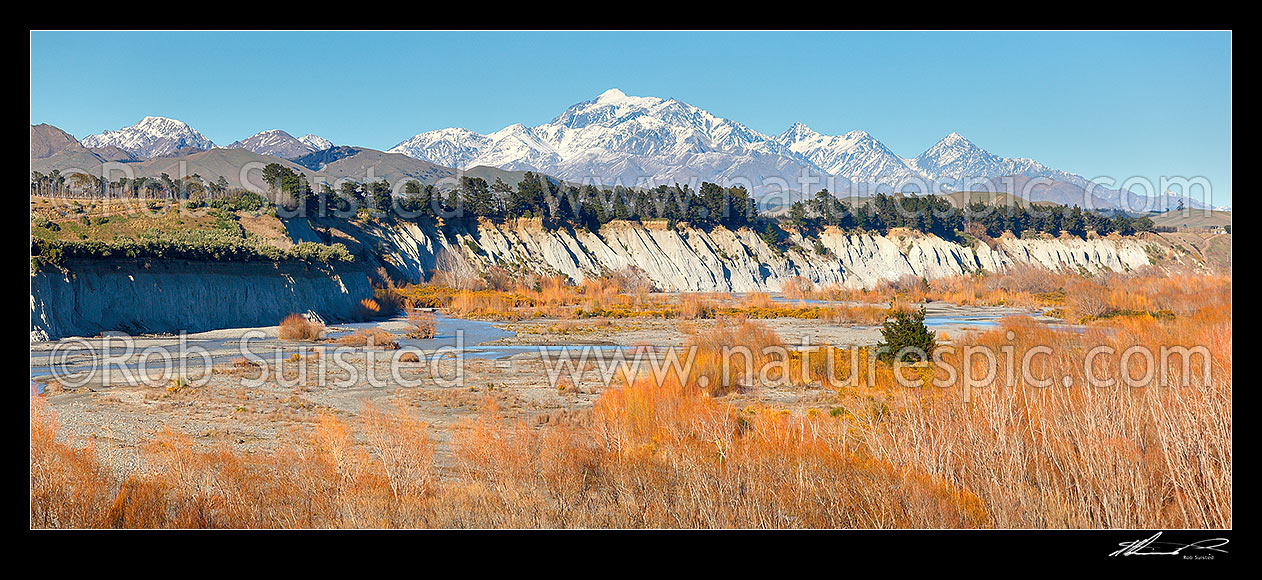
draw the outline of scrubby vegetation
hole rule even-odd
[[[289,248],[283,248],[220,232],[174,231],[157,233],[136,239],[118,239],[111,241],[85,240],[48,240],[33,238],[31,246],[32,259],[39,264],[58,266],[69,260],[96,259],[158,259],[226,262],[257,261],[351,262],[354,258],[343,244],[326,245],[309,242],[298,243]]]
[[[415,308],[409,307],[406,312],[406,319],[409,327],[406,335],[410,338],[415,339],[432,339],[436,334],[437,319],[435,315],[431,313],[416,310]]]
[[[154,201],[155,207],[141,210],[125,205],[120,206],[88,201],[87,206],[79,205],[80,219],[74,219],[73,205],[68,209],[62,204],[32,201],[32,219],[31,254],[34,267],[59,266],[66,260],[115,259],[141,259],[228,262],[255,261],[350,262],[356,259],[342,243],[324,244],[309,242],[291,243],[279,219],[254,212],[266,206],[263,198],[254,193],[240,192],[213,201],[208,208],[191,208]],[[265,222],[266,235],[247,230],[242,224],[250,220]]]
[[[31,525],[35,527],[773,527],[1228,528],[1232,526],[1232,402],[1230,281],[1208,278],[1185,288],[1192,281],[1136,276],[1103,287],[1148,304],[1164,304],[1180,314],[1173,319],[1117,318],[1101,321],[1109,331],[1072,332],[1013,317],[992,331],[962,335],[957,346],[1013,347],[1017,362],[1033,348],[1051,347],[1052,353],[1034,358],[1031,379],[1017,373],[1011,386],[998,381],[965,391],[961,376],[946,387],[903,388],[895,374],[942,379],[942,371],[871,363],[869,349],[794,356],[784,365],[788,382],[832,385],[831,377],[861,376],[857,386],[836,386],[830,399],[803,412],[768,404],[733,405],[709,363],[659,382],[636,376],[600,394],[593,408],[570,421],[538,425],[523,418],[507,419],[490,399],[474,418],[454,429],[450,470],[440,476],[429,430],[407,407],[367,408],[354,415],[324,413],[301,441],[263,454],[199,447],[186,435],[164,430],[142,452],[144,468],[124,477],[104,462],[98,449],[57,439],[56,420],[38,395],[31,398]],[[1209,369],[1161,366],[1162,385],[1124,386],[1142,361],[1081,364],[1087,348],[1173,345],[1205,345]],[[743,346],[760,353],[779,339],[753,322],[735,322],[696,334],[694,344],[712,361],[725,347]],[[1073,387],[1030,384],[1045,377],[1069,377]],[[763,386],[781,379],[780,373],[735,381]],[[1089,375],[1122,383],[1112,388],[1088,387]],[[1000,356],[998,377],[1008,374]],[[945,358],[959,367],[958,353]]]
[[[398,344],[390,333],[378,328],[359,329],[348,335],[338,338],[333,341],[337,344],[344,346],[357,347],[366,347],[391,350],[400,348]]]
[[[314,341],[321,339],[325,330],[323,325],[317,322],[310,321],[305,317],[297,313],[286,316],[280,323],[278,333],[278,337],[283,340],[291,340]]]

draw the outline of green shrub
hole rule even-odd
[[[887,319],[881,331],[883,339],[878,345],[878,357],[887,362],[893,362],[897,354],[904,348],[912,347],[920,349],[926,358],[931,358],[937,345],[933,334],[924,323],[925,310],[922,306],[919,310],[911,311],[897,309],[892,312],[892,317]],[[915,351],[902,353],[901,362],[918,362],[922,360]]]
[[[215,199],[209,202],[210,207],[232,212],[239,211],[245,211],[258,212],[269,205],[266,199],[259,194],[252,192],[241,190],[227,196]]]

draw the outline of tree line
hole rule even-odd
[[[934,195],[898,197],[883,193],[853,207],[824,188],[810,199],[795,202],[783,216],[782,223],[806,232],[817,232],[827,225],[849,231],[887,233],[892,228],[906,228],[934,234],[945,239],[957,238],[962,235],[998,237],[1006,231],[1019,235],[1030,232],[1058,235],[1063,231],[1078,237],[1086,237],[1088,230],[1101,235],[1116,233],[1126,235],[1156,230],[1152,220],[1145,216],[1133,217],[1121,212],[1107,213],[1077,207],[1004,204],[990,205],[975,201],[962,208],[957,207],[946,198]]]
[[[217,180],[206,180],[198,173],[180,178],[172,178],[165,172],[156,177],[121,177],[116,180],[108,180],[100,176],[81,172],[62,173],[58,168],[46,174],[32,170],[30,185],[32,195],[91,198],[112,197],[129,197],[143,199],[171,199],[175,200],[198,199],[209,199],[244,190],[230,187],[225,177],[219,176]]]
[[[362,183],[346,180],[335,186],[322,182],[315,188],[306,175],[276,162],[264,166],[261,176],[272,194],[270,202],[239,188],[230,188],[224,176],[212,182],[196,174],[175,180],[164,173],[155,178],[139,177],[109,181],[85,173],[32,172],[31,193],[39,195],[104,195],[183,200],[200,205],[229,206],[255,210],[272,203],[294,215],[314,216],[331,214],[349,218],[361,210],[407,218],[441,218],[445,221],[506,220],[520,218],[540,218],[546,228],[576,227],[596,231],[610,221],[666,220],[672,229],[678,222],[705,229],[717,226],[728,228],[758,227],[768,239],[783,239],[782,226],[817,235],[823,227],[836,227],[849,232],[887,233],[892,228],[907,228],[954,240],[968,235],[997,237],[1007,230],[1019,235],[1029,232],[1086,236],[1088,232],[1130,234],[1156,230],[1150,218],[1082,209],[1078,207],[971,203],[961,209],[940,195],[897,196],[881,193],[863,203],[851,204],[825,189],[793,204],[781,217],[759,216],[757,204],[746,189],[703,182],[697,190],[680,184],[643,188],[581,186],[558,181],[536,172],[526,172],[514,187],[497,177],[492,184],[480,177],[462,176],[453,189],[444,191],[414,179],[404,181],[398,191],[385,179]]]
[[[376,212],[390,212],[403,217],[474,221],[481,219],[496,221],[523,218],[540,218],[547,228],[576,227],[594,231],[612,220],[666,220],[671,223],[685,222],[703,228],[718,226],[734,229],[750,225],[757,216],[757,205],[747,190],[739,186],[726,188],[707,182],[694,192],[688,185],[660,186],[652,189],[602,188],[591,185],[578,186],[557,181],[535,172],[526,172],[515,187],[498,178],[492,184],[480,177],[462,176],[456,188],[443,192],[434,186],[411,179],[404,182],[399,196],[385,179],[364,183],[345,181],[335,188],[324,182],[315,190],[304,175],[279,164],[269,164],[263,171],[263,180],[287,201],[287,208],[308,215],[344,214],[365,208]]]

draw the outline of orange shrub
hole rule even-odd
[[[335,339],[336,343],[344,346],[359,347],[369,346],[378,348],[389,349],[396,349],[400,347],[391,334],[379,328],[371,328],[367,329],[360,329],[349,335]]]
[[[290,314],[281,321],[278,333],[278,337],[283,340],[297,340],[312,341],[319,340],[324,332],[324,326],[320,323],[311,321],[299,314]]]
[[[409,307],[407,310],[407,321],[409,328],[407,332],[407,337],[415,339],[432,339],[436,334],[437,317],[434,314],[417,310]]]

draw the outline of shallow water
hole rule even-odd
[[[570,344],[540,346],[494,344],[498,341],[515,336],[513,332],[496,327],[496,322],[461,319],[437,314],[436,336],[431,339],[395,338],[401,347],[429,352],[452,353],[462,347],[465,359],[500,359],[520,354],[569,351],[577,355],[583,348],[609,354],[619,350],[630,354],[636,347],[610,345]],[[117,360],[128,352],[128,343],[122,338],[107,339],[63,339],[46,348],[31,349],[30,376],[37,384],[52,379],[54,364],[62,375],[93,369],[105,356]],[[306,353],[317,344],[266,338],[245,340],[240,336],[253,329],[241,329],[237,337],[224,337],[222,331],[189,335],[183,339],[189,349],[203,349],[209,356],[211,365],[229,363],[241,357],[243,348],[248,348],[250,353],[270,359]],[[967,308],[967,313],[955,313],[965,307],[931,303],[925,321],[930,330],[954,333],[973,329],[982,330],[996,326],[1001,318],[1018,313],[1011,309]],[[155,374],[168,364],[162,355],[142,356],[145,349],[167,347],[178,357],[180,337],[135,337],[131,354],[122,365],[133,371],[145,370]],[[326,337],[335,339],[363,329],[386,326],[395,332],[404,322],[403,316],[389,319],[330,325]],[[206,362],[201,355],[193,354],[185,357],[191,369],[200,369]],[[788,300],[776,296],[777,301],[789,303],[824,304],[835,303],[827,301]],[[1054,323],[1050,326],[1081,332],[1081,327]]]

